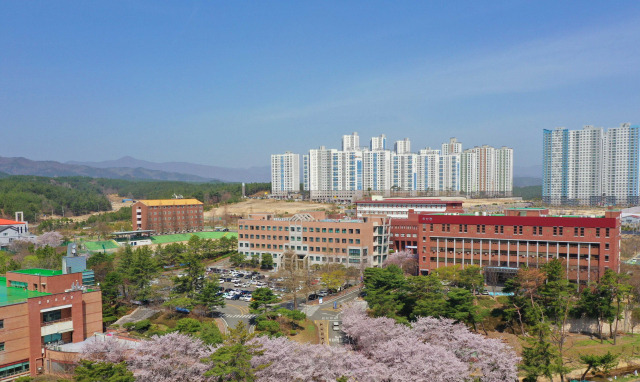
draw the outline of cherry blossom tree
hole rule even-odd
[[[50,231],[42,234],[43,235],[38,236],[35,242],[38,247],[42,247],[49,246],[55,248],[60,246],[62,242],[63,236],[59,233],[55,231]]]
[[[118,339],[114,336],[94,336],[83,344],[80,353],[80,358],[91,361],[99,361],[113,363],[119,363],[126,360],[126,352],[138,343],[132,343],[128,345],[124,342]]]
[[[392,254],[383,262],[382,266],[386,267],[390,265],[395,265],[401,268],[405,274],[417,275],[418,255],[413,253],[409,250],[402,250]]]
[[[137,380],[148,382],[165,382],[182,381],[199,382],[212,381],[213,379],[203,376],[209,366],[200,360],[211,355],[214,349],[205,345],[200,339],[174,332],[161,336],[154,336],[150,341],[143,341],[131,354],[127,361],[128,367],[134,374]]]

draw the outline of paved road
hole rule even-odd
[[[357,299],[360,291],[356,289],[331,301],[318,305],[304,306],[302,311],[306,313],[309,318],[313,320],[319,330],[320,338],[322,344],[327,344],[333,346],[337,346],[347,341],[341,330],[334,330],[334,323],[336,322],[341,326],[342,322],[340,318],[342,313],[341,306]],[[364,301],[358,300],[362,303],[366,304]],[[335,305],[338,309],[333,309]]]
[[[220,317],[225,321],[227,327],[235,327],[242,320],[248,328],[252,325],[252,319],[256,316],[250,313],[249,308],[249,303],[244,301],[236,300],[226,300],[226,306],[223,308],[218,308],[217,311],[221,313]]]

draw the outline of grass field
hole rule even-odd
[[[86,242],[84,243],[87,249],[91,251],[101,251],[104,249],[108,250],[113,249],[115,249],[119,247],[117,243],[116,242],[112,240],[107,240],[109,241],[102,241]]]

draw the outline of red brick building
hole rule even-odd
[[[169,234],[202,231],[204,227],[203,208],[203,203],[195,199],[166,199],[162,200],[140,200],[134,203],[132,207],[132,225],[134,230],[153,230],[157,234]]]
[[[6,277],[0,277],[0,381],[11,381],[20,376],[27,375],[35,376],[39,372],[43,371],[45,362],[47,346],[53,344],[81,342],[95,333],[102,333],[102,303],[101,292],[83,287],[83,272],[78,272],[65,274],[61,271],[38,269],[28,269],[17,271],[7,272]]]
[[[391,223],[391,240],[395,250],[410,249],[419,254],[419,271],[424,275],[437,268],[456,264],[461,266],[472,265],[508,270],[524,267],[539,267],[552,259],[560,259],[566,264],[568,279],[582,284],[599,279],[607,268],[619,271],[620,257],[620,212],[607,211],[603,217],[569,216],[552,216],[547,209],[509,209],[502,215],[460,214],[420,214],[410,213],[408,219],[393,219]]]

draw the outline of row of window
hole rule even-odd
[[[19,363],[4,367],[0,367],[0,379],[9,377],[11,376],[28,372],[30,369],[28,361],[24,361]],[[3,341],[0,345],[0,349],[4,351],[4,344]]]
[[[547,228],[552,229],[553,236],[563,236],[564,232],[564,227],[560,226],[556,226]],[[539,226],[532,226],[531,229],[533,235],[542,236],[545,230],[545,227]],[[585,237],[585,227],[574,227],[574,237]],[[524,226],[520,225],[521,226],[513,226],[513,235],[523,235],[524,230]],[[493,233],[498,234],[504,234],[504,225],[494,225]],[[458,224],[458,232],[463,233],[468,233],[468,228],[467,224]],[[451,232],[451,224],[441,224],[441,232]],[[476,225],[476,233],[486,233],[486,225]],[[595,237],[601,237],[601,228],[595,228]],[[610,237],[610,228],[605,228],[605,237]],[[434,231],[434,225],[432,222],[429,226],[430,233]],[[423,224],[423,231],[426,231],[427,224]]]
[[[577,248],[579,243],[571,242],[572,243],[562,242],[531,241],[533,242],[514,240],[487,240],[456,238],[444,238],[430,237],[430,242],[435,243],[439,241],[441,243],[449,242],[450,244],[453,239],[460,244],[463,240],[465,244],[476,245],[486,245],[490,244],[495,245],[508,245],[516,247],[529,245],[531,247],[535,247],[536,243],[540,248],[548,246],[552,246],[555,247],[556,245],[560,248],[566,248],[568,244],[572,248]],[[582,243],[581,248],[588,248],[589,244],[594,249],[600,248],[599,244]],[[604,249],[610,249],[610,243],[604,243]],[[426,242],[426,237],[422,237],[422,242]]]
[[[305,232],[330,233],[355,234],[360,234],[360,229],[344,229],[334,228],[301,227],[291,227],[291,232]],[[239,225],[239,230],[255,230],[278,231],[289,231],[290,226],[263,226],[243,225]]]
[[[251,239],[274,240],[283,240],[287,241],[291,239],[291,241],[314,242],[321,242],[351,244],[360,244],[362,240],[358,239],[335,238],[319,237],[298,237],[262,235],[244,234],[239,234],[239,239]]]
[[[245,243],[239,243],[239,248],[253,248],[272,249],[285,250],[289,249],[301,251],[310,251],[326,253],[348,253],[346,248],[319,247],[308,246],[280,245],[263,244]]]

